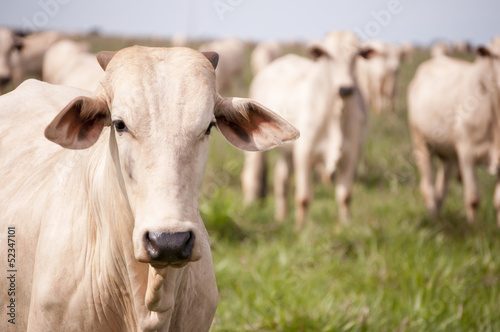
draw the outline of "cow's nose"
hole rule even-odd
[[[0,85],[4,85],[10,82],[10,77],[1,76],[0,79]]]
[[[353,93],[354,89],[352,86],[343,86],[339,88],[339,93],[341,97],[347,97],[351,95]]]
[[[161,262],[169,264],[175,264],[184,262],[190,258],[194,244],[195,238],[194,234],[190,231],[185,232],[172,233],[158,232],[147,232],[144,238],[145,246],[152,261]]]

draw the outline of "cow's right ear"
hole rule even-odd
[[[45,129],[45,137],[51,141],[56,143],[65,148],[72,149],[86,149],[93,145],[98,139],[105,125],[110,125],[110,113],[106,103],[101,100],[82,96],[74,99],[63,109]]]
[[[296,140],[299,136],[299,131],[293,126],[280,116],[258,103],[252,100],[244,98],[219,98],[214,111],[217,126],[225,138],[236,148],[247,151],[265,151],[286,143]]]

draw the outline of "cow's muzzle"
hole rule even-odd
[[[158,264],[159,265],[168,265],[178,267],[185,265],[187,263],[191,256],[195,241],[195,237],[194,233],[190,231],[171,233],[161,232],[146,232],[144,239],[144,244],[149,256],[152,265]]]
[[[350,86],[343,86],[339,88],[339,95],[343,98],[348,97],[353,94],[354,90],[354,87]]]

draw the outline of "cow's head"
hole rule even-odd
[[[342,98],[350,97],[356,88],[354,73],[355,67],[355,61],[358,56],[369,58],[373,55],[375,51],[369,48],[363,49],[360,48],[359,41],[354,33],[346,31],[333,31],[326,36],[325,40],[320,43],[317,42],[312,44],[308,47],[308,51],[311,56],[318,61],[322,61],[330,75],[332,87]]]
[[[2,87],[9,83],[12,77],[12,70],[11,59],[12,53],[22,48],[23,44],[22,38],[16,35],[10,30],[4,28],[0,28],[0,93],[2,88]]]
[[[116,52],[101,52],[97,58],[106,73],[101,89],[96,98],[79,97],[70,102],[46,129],[45,134],[48,139],[70,149],[85,149],[93,145],[99,138],[105,126],[111,126],[109,139],[112,158],[116,166],[121,187],[129,203],[135,222],[133,233],[133,246],[136,259],[158,268],[169,266],[180,267],[191,261],[199,260],[209,242],[198,211],[199,199],[208,152],[211,128],[217,126],[226,139],[237,148],[250,151],[269,149],[297,138],[299,132],[279,116],[252,100],[237,98],[223,98],[216,92],[215,73],[218,57],[216,53],[203,53],[187,48],[151,48],[135,46]]]

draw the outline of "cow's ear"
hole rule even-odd
[[[241,98],[220,98],[216,104],[214,113],[215,114],[217,126],[226,139],[234,146],[239,149],[247,151],[264,151],[294,140],[299,137],[299,131],[284,119],[267,108],[252,100]]]
[[[328,56],[328,52],[324,49],[322,45],[315,43],[308,46],[307,49],[308,54],[315,60],[321,57]]]
[[[74,99],[63,109],[45,129],[45,137],[51,141],[56,143],[65,148],[72,149],[86,149],[93,145],[98,139],[103,129],[103,127],[110,124],[110,114],[107,106],[105,102],[101,100],[82,96]]]
[[[97,60],[103,70],[107,70],[106,69],[109,63],[113,57],[117,52],[115,51],[102,51],[97,54]]]
[[[358,54],[365,59],[369,59],[373,57],[377,54],[377,51],[375,49],[367,47],[368,48],[364,48],[359,51]]]
[[[476,51],[477,55],[484,57],[490,57],[492,54],[489,48],[484,46],[479,46]]]

